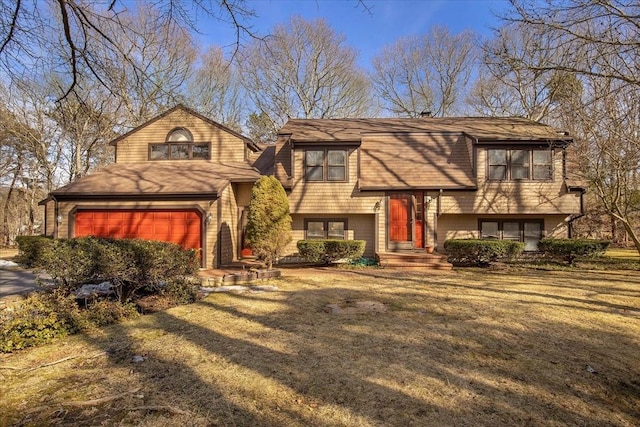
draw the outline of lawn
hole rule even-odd
[[[527,269],[494,271],[470,269],[425,274],[373,269],[350,270],[300,269],[285,270],[283,279],[267,282],[280,288],[276,293],[212,294],[195,305],[183,306],[96,331],[59,340],[50,345],[0,357],[0,425],[293,426],[499,426],[528,425],[637,426],[640,419],[640,271],[533,270]],[[371,301],[378,310],[357,314],[332,314],[326,306],[354,307],[357,301]]]

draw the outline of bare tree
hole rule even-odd
[[[345,36],[336,33],[323,19],[307,21],[300,17],[292,17],[288,24],[276,26],[272,35],[263,41],[256,40],[241,52],[242,81],[247,94],[257,109],[267,115],[275,128],[279,128],[290,118],[326,118],[363,116],[368,114],[371,107],[366,74],[356,65],[357,54],[355,50],[345,45]]]
[[[544,33],[558,41],[554,44],[539,48],[549,51],[549,62],[533,66],[533,69],[541,71],[556,70],[615,80],[634,85],[640,85],[640,2],[625,0],[564,0],[541,2],[534,0],[510,0],[512,7],[511,12],[503,17],[507,21],[521,23],[534,29],[538,33]],[[552,55],[556,49],[561,49],[573,57],[574,61],[568,61],[565,55]]]
[[[186,104],[203,114],[235,130],[241,130],[242,115],[244,106],[237,68],[231,61],[226,59],[223,50],[219,47],[215,46],[208,49],[200,55],[199,65],[188,81]]]
[[[19,0],[0,0],[0,69],[13,79],[22,76],[34,67],[39,66],[44,55],[61,45],[67,53],[68,61],[58,64],[58,72],[69,77],[61,98],[68,96],[76,87],[82,77],[90,76],[116,95],[118,91],[109,84],[109,68],[104,66],[109,60],[107,53],[115,53],[121,61],[134,68],[139,78],[143,79],[147,77],[145,68],[129,50],[127,45],[121,45],[119,36],[125,34],[131,37],[133,32],[127,19],[123,19],[130,10],[146,6],[140,3],[133,3],[122,0],[106,2],[99,0],[61,0],[46,2],[44,9],[42,2]],[[175,26],[186,29],[195,29],[195,23],[191,17],[200,14],[227,23],[236,29],[236,49],[244,34],[253,35],[249,20],[255,14],[246,5],[245,0],[161,0],[153,3],[158,12],[156,24],[158,28]]]
[[[552,48],[557,45],[558,40],[546,33],[539,33],[536,28],[518,23],[510,23],[497,30],[494,38],[484,43],[482,47],[483,51],[482,62],[479,68],[478,77],[467,100],[470,105],[478,114],[497,116],[521,116],[536,121],[548,120],[562,99],[573,94],[579,95],[580,86],[574,75],[563,71],[545,69],[546,65],[560,57],[564,57],[568,61],[572,60],[562,47]]]
[[[445,116],[458,111],[467,89],[468,84],[475,66],[476,52],[475,41],[477,36],[469,30],[453,36],[445,27],[436,26],[428,33],[418,36],[406,37],[383,49],[382,53],[374,58],[372,78],[376,93],[383,99],[383,107],[396,116],[419,117],[422,112],[429,112],[435,116]]]

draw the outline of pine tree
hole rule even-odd
[[[253,186],[249,209],[248,220],[246,231],[247,244],[258,258],[264,261],[268,269],[272,268],[273,262],[282,252],[286,245],[292,240],[291,231],[292,220],[290,215],[288,199],[280,182],[273,176],[264,176]]]

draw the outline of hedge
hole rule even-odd
[[[52,238],[44,236],[19,236],[15,239],[17,243],[19,251],[15,261],[27,268],[34,268],[42,266],[42,254],[47,245],[51,244],[53,242]]]
[[[524,250],[524,243],[518,241],[508,240],[466,239],[451,239],[444,242],[444,248],[448,256],[448,261],[454,265],[463,266],[479,266],[486,267],[497,261],[505,261],[513,258],[521,254]]]
[[[606,240],[586,239],[566,239],[546,238],[539,241],[538,248],[546,257],[564,260],[571,265],[577,257],[591,257],[603,255],[611,242]]]
[[[364,252],[366,244],[365,240],[342,240],[320,239],[311,239],[307,240],[301,240],[297,242],[297,246],[300,256],[309,262],[316,263],[334,263],[341,260],[351,260],[361,258]]]
[[[165,242],[135,239],[114,239],[85,237],[63,240],[57,240],[44,248],[42,259],[43,268],[53,277],[57,284],[70,292],[87,283],[111,282],[120,301],[127,301],[139,290],[146,287],[152,288],[195,273],[199,265],[195,250],[186,250],[176,244]]]

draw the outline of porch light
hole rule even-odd
[[[64,217],[62,215],[58,215],[56,218],[56,222],[59,224],[61,224],[63,221]]]
[[[212,213],[208,213],[205,218],[205,223],[208,225],[210,225],[213,219],[213,217]]]
[[[381,205],[382,201],[381,200],[377,200],[375,203],[373,208],[374,212],[376,212],[380,210]]]

